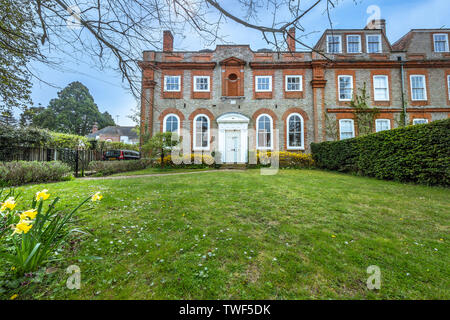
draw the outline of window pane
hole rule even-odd
[[[288,147],[301,147],[301,134],[302,136],[301,120],[299,116],[297,115],[292,115],[294,116],[290,116],[288,126],[289,130],[288,131]]]
[[[299,76],[288,76],[286,77],[287,81],[287,91],[301,91],[301,77]]]
[[[339,77],[339,95],[341,100],[350,100],[352,97],[353,90],[352,87],[353,86],[352,81],[352,77],[344,76],[346,77]]]
[[[348,45],[348,53],[359,53],[360,51],[360,37],[358,36],[349,36],[347,37]]]
[[[198,147],[207,147],[208,145],[208,130],[209,130],[207,117],[201,116],[196,119],[196,127],[195,146]]]
[[[328,36],[328,52],[331,53],[339,53],[340,51],[340,39],[342,39],[338,36]]]
[[[434,35],[435,51],[436,52],[444,52],[448,51],[448,47],[447,38],[445,35]]]
[[[271,143],[271,131],[270,118],[267,116],[261,116],[258,121],[258,147],[270,147]]]
[[[178,119],[174,116],[169,116],[166,120],[166,132],[177,132],[178,130]]]
[[[385,76],[375,76],[373,81],[374,85],[374,90],[375,100],[388,100],[389,97],[388,92],[388,78]]]
[[[389,130],[389,120],[376,120],[376,132],[382,131]]]
[[[270,77],[257,77],[257,90],[265,91],[269,91],[270,89]]]
[[[353,136],[353,122],[350,120],[341,120],[340,123],[340,138],[341,140],[354,137]]]
[[[209,89],[209,77],[196,77],[196,90],[203,91],[208,91]]]
[[[412,76],[411,79],[412,92],[412,96],[413,100],[425,100],[425,80],[423,76]]]
[[[166,90],[169,91],[178,91],[179,89],[179,77],[177,76],[166,76]]]
[[[381,48],[380,39],[382,39],[378,36],[370,36],[369,34],[368,39],[368,53],[377,53],[381,52]]]

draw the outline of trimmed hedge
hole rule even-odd
[[[0,162],[0,186],[17,186],[29,183],[40,183],[60,181],[71,179],[72,175],[71,176],[72,170],[67,164],[57,161],[46,162],[28,161],[13,161],[11,162]]]
[[[344,172],[349,172],[381,179],[405,182],[411,182],[429,185],[450,186],[450,119],[445,120],[435,121],[429,124],[409,126],[381,132],[364,136],[340,141],[317,143],[312,143],[311,148],[314,160],[319,168]]]
[[[88,169],[92,171],[96,171],[97,175],[110,175],[116,173],[125,172],[130,171],[141,170],[146,168],[152,164],[152,159],[139,159],[141,160],[109,161],[93,161],[89,163]]]

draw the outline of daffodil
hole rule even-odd
[[[15,294],[11,296],[10,299],[11,300],[15,300],[18,296],[18,294]]]
[[[13,234],[17,234],[28,233],[32,226],[30,223],[30,221],[21,220],[15,227]]]
[[[13,197],[9,197],[4,203],[2,203],[0,210],[0,212],[7,210],[5,209],[13,210],[17,204],[16,203]]]
[[[99,192],[95,193],[91,198],[92,203],[93,202],[101,200],[104,197],[99,193],[101,192]]]
[[[38,201],[42,199],[43,200],[47,200],[50,196],[50,194],[49,194],[47,189],[45,189],[41,191],[36,193],[36,201]]]
[[[19,215],[21,220],[26,220],[28,218],[32,220],[36,218],[37,213],[36,209],[31,209],[27,211],[26,211]]]

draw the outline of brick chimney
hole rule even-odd
[[[386,20],[384,19],[374,19],[369,22],[365,28],[366,29],[381,29],[384,34],[386,34]]]
[[[172,34],[171,31],[167,30],[166,29],[163,33],[163,51],[165,52],[169,52],[173,51],[173,39],[174,39]]]
[[[94,134],[98,131],[98,127],[97,123],[94,123],[93,127],[92,128],[92,134]]]
[[[291,52],[295,52],[296,48],[295,35],[295,27],[291,27],[288,32],[287,39],[288,50]]]

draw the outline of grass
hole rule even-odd
[[[95,205],[97,209],[80,215],[82,225],[93,233],[65,248],[63,254],[71,258],[52,267],[53,272],[44,276],[42,282],[3,292],[4,298],[18,292],[19,298],[64,299],[450,299],[448,258],[450,251],[448,246],[450,195],[448,189],[411,185],[313,170],[282,170],[275,176],[263,176],[258,169],[244,172],[210,172],[206,174],[140,178],[121,180],[74,181],[45,185],[21,187],[28,195],[46,187],[52,194],[62,196],[61,206],[71,207],[90,192],[101,191],[104,195],[102,202]],[[74,263],[81,268],[81,290],[68,290],[65,285],[68,276],[64,269]],[[372,264],[381,268],[381,289],[372,291],[366,288],[367,268]],[[99,256],[101,260],[91,260],[88,256]]]
[[[197,169],[183,168],[169,168],[171,167],[166,168],[148,167],[148,168],[141,170],[134,171],[128,172],[124,172],[111,175],[112,176],[128,176],[154,174],[174,173],[187,172],[191,172],[204,171],[211,170],[213,169],[208,167],[206,168]]]

